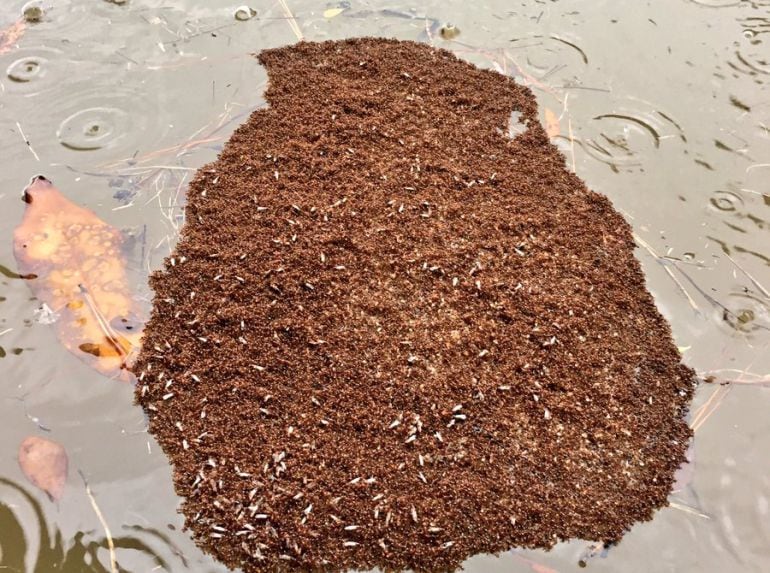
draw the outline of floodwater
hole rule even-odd
[[[266,74],[250,53],[298,41],[377,35],[432,43],[484,67],[512,75],[536,92],[544,120],[570,165],[594,190],[608,195],[633,226],[648,283],[689,365],[711,381],[700,386],[690,417],[696,433],[691,458],[667,507],[652,522],[636,525],[618,546],[605,550],[583,541],[564,542],[549,552],[513,550],[499,557],[477,556],[466,563],[467,572],[577,571],[581,564],[598,571],[769,571],[770,565],[770,311],[770,0],[602,0],[377,1],[252,0],[256,16],[241,22],[234,17],[237,2],[178,0],[45,0],[42,22],[14,27],[16,38],[0,35],[0,407],[0,570],[27,572],[171,571],[220,572],[226,569],[198,551],[181,528],[168,462],[146,429],[144,415],[132,402],[132,385],[104,377],[62,347],[27,282],[16,277],[11,234],[25,210],[20,193],[33,174],[44,173],[68,196],[124,232],[131,290],[145,312],[149,307],[147,276],[170,251],[183,221],[184,189],[196,168],[213,159],[233,129],[263,103]],[[31,434],[57,441],[67,449],[70,470],[63,497],[54,503],[25,479],[16,461],[20,442]],[[0,31],[13,25],[23,11],[19,0],[0,3]],[[440,27],[450,22],[461,32],[453,39],[441,38]],[[111,564],[108,537],[113,541],[117,567]]]

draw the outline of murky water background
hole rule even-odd
[[[24,210],[19,194],[33,174],[44,173],[68,196],[126,233],[133,288],[148,309],[147,274],[169,253],[182,222],[185,186],[197,167],[214,158],[234,127],[261,104],[266,75],[249,53],[295,41],[377,35],[431,42],[482,66],[510,74],[534,89],[551,132],[571,165],[592,188],[609,196],[634,226],[649,285],[690,365],[717,381],[700,387],[691,417],[696,431],[692,459],[671,502],[652,522],[635,526],[619,546],[603,551],[582,540],[560,545],[550,552],[514,551],[497,558],[479,556],[466,563],[467,571],[576,571],[582,559],[593,571],[766,571],[770,569],[770,351],[770,0],[531,1],[428,2],[252,0],[257,17],[237,22],[234,2],[179,0],[78,1],[46,0],[43,21],[27,27],[17,43],[0,50],[0,376],[0,569],[23,572],[111,571],[105,531],[85,489],[84,475],[114,540],[121,571],[219,572],[225,569],[197,550],[182,530],[167,460],[146,431],[142,412],[133,405],[130,385],[106,379],[61,348],[24,281],[13,278],[12,232]],[[66,446],[70,461],[69,479],[61,502],[53,503],[24,479],[16,460],[19,444],[28,434],[48,437]],[[23,2],[7,0],[0,5],[0,30],[20,18]],[[440,38],[439,28],[450,21],[462,32],[452,41]]]

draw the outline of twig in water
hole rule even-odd
[[[134,202],[132,199],[129,203],[116,207],[113,208],[112,211],[116,211],[121,210],[128,208],[130,208],[134,206]]]
[[[120,169],[120,172],[125,171],[149,169],[150,170],[166,169],[173,170],[194,170],[194,169],[181,166],[155,165],[149,166],[140,166],[145,162],[170,153],[177,152],[177,158],[200,145],[222,141],[225,137],[215,136],[225,125],[251,113],[252,109],[248,108],[238,114],[232,115],[233,106],[242,104],[232,103],[224,105],[224,111],[219,117],[215,127],[204,137],[199,139],[193,139],[199,134],[211,126],[213,121],[196,130],[187,141],[168,147],[150,152],[140,156],[131,158],[135,163],[133,166]],[[111,163],[104,164],[100,167],[107,169],[113,169],[125,163],[126,159],[122,159]],[[263,87],[264,82],[256,88]]]
[[[542,82],[530,74],[527,73],[505,49],[503,52],[506,58],[514,65],[516,70],[529,84],[542,90],[552,95],[559,101],[561,101],[561,99],[555,90]]]
[[[119,573],[115,550],[114,542],[108,525],[92,493],[89,484],[81,470],[79,473],[84,483],[87,496],[88,496],[93,509],[97,516],[105,532],[110,556],[110,573]]]
[[[676,284],[680,290],[686,297],[691,307],[699,313],[700,309],[695,301],[678,278],[674,274],[668,266],[664,263],[662,265],[665,271]],[[660,255],[658,255],[650,245],[635,233],[633,234],[634,238],[638,244],[644,248],[648,253],[660,262],[664,260]]]
[[[696,412],[690,425],[694,433],[698,431],[710,416],[714,413],[732,387],[728,385],[721,385],[714,391],[705,404],[702,405]]]
[[[764,197],[766,197],[768,193],[764,193],[756,190],[745,188],[739,188],[739,191]]]
[[[566,84],[561,86],[553,86],[557,89],[566,90],[578,90],[593,91],[607,93],[611,93],[611,89],[606,88],[596,87],[577,85],[572,85]]]
[[[763,375],[750,372],[753,367],[754,363],[762,357],[767,356],[767,350],[769,343],[755,353],[754,359],[743,369],[719,369],[708,371],[701,373],[705,377],[713,377],[722,375],[728,373],[734,373],[738,375],[735,379],[725,381],[730,384],[759,385],[770,384],[770,374]]]
[[[750,274],[736,261],[732,258],[729,254],[725,253],[725,256],[743,273],[766,298],[770,298],[770,293]]]
[[[117,170],[119,173],[130,172],[155,170],[186,171],[195,171],[198,169],[191,167],[180,166],[166,165],[149,165],[151,166],[133,167],[129,167],[121,168]],[[213,138],[217,140],[221,138]]]
[[[288,20],[289,24],[293,31],[299,41],[303,41],[303,35],[295,18],[288,5],[285,0],[278,0]]]
[[[703,372],[702,374],[707,377],[712,376],[728,376],[739,375],[738,380],[727,380],[730,384],[751,385],[770,385],[770,375],[763,375],[732,368],[726,369],[717,369]]]
[[[705,519],[712,519],[709,515],[702,513],[691,507],[687,505],[672,501],[669,503],[670,507],[677,509],[684,512],[692,514]]]
[[[17,120],[16,125],[22,138],[29,149],[35,158],[39,163],[40,159],[38,155],[35,151],[27,137],[25,135],[19,122]]]
[[[108,320],[100,310],[87,288],[82,284],[78,284],[78,288],[82,296],[90,310],[108,342],[118,354],[120,356],[125,359],[131,349],[131,345],[112,328]]]

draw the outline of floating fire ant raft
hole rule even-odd
[[[538,121],[535,96],[508,77],[476,68],[445,51],[409,42],[366,38],[291,46],[262,52],[258,59],[269,70],[268,107],[257,111],[236,131],[216,161],[200,169],[189,189],[185,228],[174,253],[151,279],[156,298],[135,370],[137,399],[150,417],[150,429],[170,459],[187,526],[199,545],[224,563],[247,571],[320,569],[453,570],[474,553],[499,553],[515,547],[550,547],[558,540],[576,538],[612,543],[667,502],[676,469],[684,461],[690,433],[684,419],[694,386],[694,372],[682,365],[669,328],[646,289],[629,226],[605,197],[593,192],[570,170]],[[512,111],[518,112],[527,130],[510,138],[507,125]]]

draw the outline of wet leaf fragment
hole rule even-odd
[[[327,4],[328,8],[324,10],[323,15],[324,19],[330,19],[334,18],[338,16],[350,8],[350,2],[345,0],[332,5],[328,5]]]
[[[544,110],[544,115],[545,123],[544,127],[547,134],[550,138],[554,138],[560,134],[560,124],[559,119],[555,112],[550,109],[546,107]]]
[[[51,501],[59,501],[62,496],[68,473],[68,458],[64,447],[53,441],[35,436],[29,436],[23,440],[19,448],[18,459],[20,467],[25,476],[31,483],[45,492]]]
[[[0,55],[10,52],[15,46],[24,33],[26,28],[26,24],[22,18],[4,29],[0,30]]]
[[[324,18],[329,19],[333,18],[340,15],[341,13],[345,11],[345,10],[346,9],[337,7],[338,8],[334,8],[326,9],[323,13]]]

